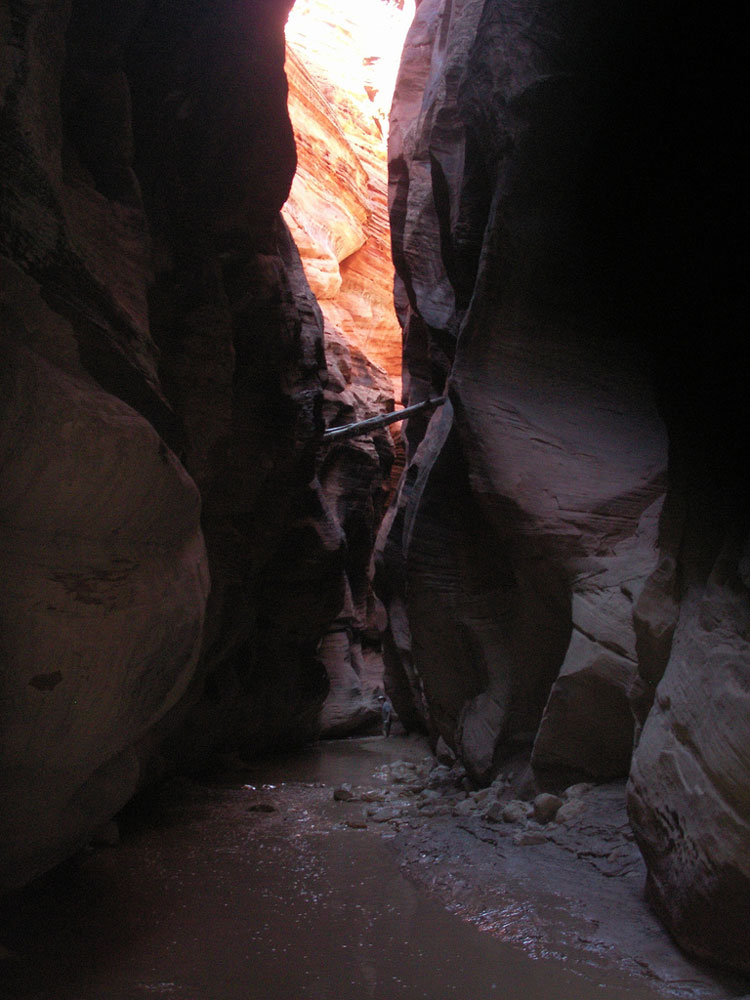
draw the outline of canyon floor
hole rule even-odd
[[[645,1000],[670,997],[716,1000],[745,996],[749,986],[688,962],[670,941],[643,900],[644,869],[625,822],[622,784],[577,788],[569,823],[537,823],[515,805],[516,819],[508,823],[499,816],[503,798],[512,803],[518,762],[489,792],[470,794],[458,769],[436,764],[421,738],[377,736],[319,744],[295,755],[249,766],[228,757],[218,775],[175,779],[136,801],[94,847],[5,902],[0,912],[0,997],[34,1000],[356,1000],[444,1000],[543,1000]]]

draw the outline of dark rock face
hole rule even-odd
[[[319,717],[321,736],[340,736],[377,723],[381,717],[377,694],[382,692],[384,668],[380,636],[386,614],[371,585],[371,563],[375,537],[388,501],[390,481],[389,476],[394,458],[393,442],[386,428],[367,436],[345,440],[321,448],[318,459],[318,478],[331,515],[345,540],[345,598],[318,650],[329,680],[329,692]],[[392,384],[384,371],[370,362],[356,346],[348,344],[342,336],[327,324],[325,340],[329,374],[323,410],[327,425],[337,426],[358,421],[393,408]]]
[[[1,64],[3,380],[0,458],[2,664],[0,668],[0,797],[1,885],[20,884],[77,848],[168,760],[199,761],[215,749],[252,751],[305,740],[317,731],[329,683],[317,644],[347,600],[346,530],[315,465],[327,377],[321,317],[280,214],[295,168],[295,147],[286,109],[283,28],[290,2],[94,4],[77,2],[3,6]]]
[[[651,895],[678,940],[688,949],[747,969],[747,932],[750,747],[747,628],[750,601],[745,562],[750,517],[742,476],[748,458],[737,376],[739,329],[737,230],[730,211],[740,191],[734,109],[740,62],[730,26],[660,4],[641,15],[626,4],[422,0],[410,33],[395,96],[391,135],[391,218],[409,403],[446,390],[451,404],[406,432],[411,462],[378,544],[380,592],[389,610],[387,685],[398,712],[448,742],[477,780],[487,781],[517,743],[534,744],[532,761],[539,783],[558,786],[574,777],[604,779],[627,774],[638,735],[630,787],[631,819],[648,864]]]
[[[416,52],[432,54],[420,72],[407,49],[403,84],[408,107],[417,83],[431,95],[410,127],[403,124],[397,95],[392,143],[392,219],[398,269],[408,301],[405,307],[406,355],[414,398],[449,387],[451,408],[434,418],[414,459],[418,468],[404,521],[407,604],[414,658],[426,693],[432,723],[480,780],[489,777],[504,746],[536,737],[535,764],[539,770],[607,777],[627,773],[634,731],[626,693],[637,671],[631,606],[656,562],[656,525],[666,483],[667,439],[651,385],[628,325],[603,286],[600,244],[606,246],[595,204],[582,207],[590,146],[603,114],[587,59],[602,33],[593,10],[571,27],[561,7],[533,13],[499,4],[420,5],[413,30]]]

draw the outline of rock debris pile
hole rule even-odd
[[[457,762],[449,766],[428,757],[421,762],[399,760],[383,766],[374,776],[384,787],[357,787],[345,782],[333,788],[333,799],[338,802],[363,805],[358,815],[347,814],[345,821],[348,826],[362,827],[371,822],[376,824],[391,823],[397,828],[405,821],[444,817],[473,818],[501,829],[503,836],[511,836],[516,845],[542,843],[549,839],[565,839],[559,830],[556,838],[553,832],[554,826],[570,832],[576,825],[585,825],[588,796],[596,787],[589,783],[577,783],[564,790],[560,796],[543,792],[526,799],[518,798],[518,782],[512,770],[501,772],[489,786],[477,789],[469,779],[465,767]],[[634,838],[629,829],[623,832],[623,839],[632,845]],[[616,787],[621,795],[622,787],[620,783]],[[593,798],[601,798],[598,791]]]

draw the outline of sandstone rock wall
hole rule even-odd
[[[731,27],[718,19],[707,27],[699,11],[658,5],[647,14],[618,3],[525,4],[496,0],[422,0],[408,36],[395,93],[389,145],[390,207],[400,317],[404,324],[405,403],[445,390],[451,402],[429,420],[407,427],[410,463],[378,541],[378,582],[389,612],[387,684],[400,715],[447,741],[477,780],[487,781],[518,745],[532,746],[537,782],[554,786],[575,776],[603,779],[627,775],[639,734],[630,787],[630,814],[649,868],[650,895],[681,944],[695,952],[747,968],[747,866],[750,727],[744,717],[748,694],[746,542],[750,522],[742,476],[748,457],[737,374],[739,331],[737,232],[731,211],[739,190],[733,111],[739,60]],[[700,37],[707,31],[712,44],[710,59]],[[721,121],[720,140],[709,121]]]
[[[432,725],[459,750],[476,777],[487,779],[506,745],[536,737],[535,762],[539,771],[583,771],[595,778],[627,773],[634,726],[626,695],[637,665],[631,607],[655,562],[656,521],[665,486],[667,437],[627,319],[614,311],[590,273],[597,233],[583,234],[578,204],[579,167],[600,113],[584,57],[585,35],[598,27],[584,21],[570,40],[556,12],[513,15],[502,4],[420,4],[407,49],[402,76],[407,108],[416,109],[415,89],[425,97],[411,125],[399,110],[401,79],[397,87],[390,152],[392,216],[399,274],[406,295],[405,332],[411,402],[448,385],[452,407],[431,421],[415,461],[419,471],[408,503],[402,547],[406,554],[406,595],[414,659],[427,695]],[[555,143],[549,122],[565,122],[564,143]]]
[[[288,20],[286,69],[289,80],[289,107],[298,153],[298,168],[283,212],[300,252],[305,273],[323,312],[325,349],[330,364],[324,416],[327,424],[346,423],[390,411],[401,396],[401,333],[393,304],[393,270],[388,223],[386,152],[387,121],[401,42],[409,15],[408,5],[372,0],[345,8],[324,0],[298,0]],[[383,666],[377,620],[380,606],[370,586],[370,556],[389,486],[404,462],[398,428],[370,438],[352,440],[323,450],[319,460],[319,479],[346,540],[346,598],[320,648],[331,687],[320,717],[322,734],[337,735],[377,721],[380,712],[375,695],[382,690]]]
[[[750,904],[750,725],[750,588],[749,565],[750,513],[742,481],[746,443],[735,422],[740,395],[727,392],[710,403],[720,409],[710,417],[705,411],[673,413],[672,477],[662,520],[660,564],[648,580],[635,611],[640,670],[633,703],[644,728],[634,754],[628,785],[628,806],[631,822],[648,867],[647,895],[679,943],[692,954],[750,971],[746,915]]]
[[[73,851],[168,762],[199,762],[221,749],[248,752],[302,741],[317,733],[329,683],[317,644],[344,604],[363,614],[361,593],[351,595],[347,564],[365,559],[347,548],[347,521],[329,461],[318,464],[318,438],[342,388],[326,370],[322,317],[307,284],[296,248],[279,213],[291,185],[296,159],[284,71],[286,2],[169,4],[154,0],[124,5],[74,2],[2,5],[0,83],[2,163],[2,418],[0,422],[0,657],[0,886],[20,884]],[[382,471],[374,446],[363,444],[356,462],[366,467],[354,488],[363,522],[375,500],[367,474]]]
[[[389,111],[401,45],[414,5],[375,0],[344,6],[325,0],[297,0],[287,26],[287,70],[290,85],[289,106],[298,149],[299,165],[284,212],[302,256],[306,274],[328,323],[390,376],[396,402],[401,399],[401,333],[393,305],[393,273],[388,216],[386,143]]]
[[[371,586],[371,561],[375,538],[390,495],[390,474],[394,458],[393,444],[387,428],[367,436],[339,441],[321,448],[318,460],[318,475],[323,494],[346,539],[344,569],[346,580],[344,601],[320,646],[319,654],[328,674],[330,689],[320,715],[321,735],[338,736],[377,724],[381,715],[377,695],[382,692],[384,667],[380,634],[384,624],[384,611]],[[392,409],[392,384],[384,372],[338,333],[327,327],[325,339],[329,378],[325,394],[324,415],[329,426],[338,426]]]

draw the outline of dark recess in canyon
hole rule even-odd
[[[0,145],[2,152],[2,358],[0,400],[0,831],[2,888],[20,885],[70,855],[147,783],[173,767],[200,767],[216,752],[254,754],[316,737],[334,662],[352,668],[383,640],[388,688],[403,722],[449,744],[477,782],[487,782],[509,754],[527,748],[539,786],[628,776],[628,813],[649,870],[649,897],[680,945],[694,954],[750,972],[750,526],[744,341],[742,34],[727,11],[664,3],[421,0],[406,46],[390,124],[390,202],[397,310],[404,327],[404,403],[446,394],[450,402],[406,428],[407,468],[380,528],[374,570],[378,601],[369,585],[370,561],[394,455],[388,435],[321,450],[324,425],[356,419],[346,379],[378,380],[362,352],[324,343],[322,318],[281,213],[296,165],[284,70],[284,24],[291,2],[17,3],[1,6]],[[330,729],[351,724],[331,708]]]

